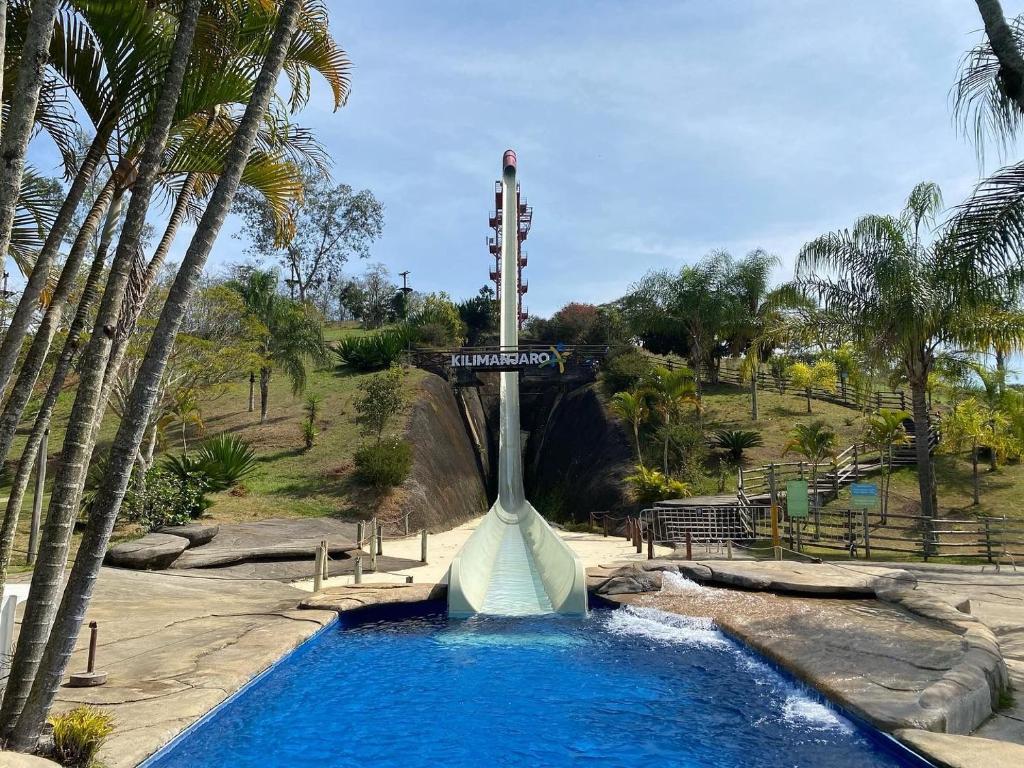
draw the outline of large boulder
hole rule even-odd
[[[110,565],[139,570],[159,570],[167,568],[189,547],[189,540],[181,536],[159,533],[150,533],[137,540],[115,545],[107,552],[106,561]]]
[[[208,543],[216,536],[219,531],[219,525],[215,524],[192,523],[184,525],[163,527],[158,531],[161,533],[183,537],[189,541],[189,546],[192,547],[200,546]]]

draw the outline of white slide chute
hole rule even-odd
[[[500,430],[499,434],[498,499],[452,562],[448,576],[448,605],[450,617],[464,617],[479,613],[506,616],[555,613],[581,616],[587,613],[586,575],[580,559],[526,500],[523,483],[518,371],[500,372]],[[518,348],[518,207],[516,154],[509,149],[503,157],[500,323],[500,344],[503,352],[515,352]]]

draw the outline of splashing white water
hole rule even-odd
[[[851,726],[837,715],[831,708],[801,693],[790,693],[781,707],[784,721],[792,726],[814,730],[839,730],[845,733],[853,732]]]
[[[709,619],[683,616],[648,607],[628,606],[618,610],[612,611],[606,620],[606,630],[613,634],[640,637],[655,641],[673,644],[728,647],[728,641],[715,627],[714,623]]]
[[[694,581],[679,573],[668,571],[662,572],[662,584],[660,592],[664,594],[697,593],[702,593],[709,591],[704,587]]]

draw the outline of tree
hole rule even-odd
[[[825,460],[833,456],[838,442],[838,437],[834,430],[821,419],[808,424],[797,424],[790,433],[790,438],[784,446],[783,454],[797,453],[807,459],[811,466],[810,486],[813,497],[816,520],[820,513],[819,509],[818,488],[817,478],[820,464]]]
[[[19,641],[0,712],[3,733],[17,749],[31,748],[36,744],[45,715],[53,698],[49,685],[38,694],[29,713],[24,712],[40,664],[44,644],[52,626],[55,600],[67,558],[70,529],[78,503],[79,490],[84,483],[94,424],[98,422],[97,406],[110,347],[111,335],[123,297],[129,269],[141,235],[150,198],[184,79],[200,9],[199,0],[187,0],[178,21],[173,48],[167,63],[163,89],[159,97],[139,165],[139,172],[93,332],[84,354],[82,371],[63,446],[62,457],[42,534],[38,563],[33,577]],[[59,675],[51,690],[59,684]]]
[[[307,377],[307,361],[324,362],[327,355],[324,343],[322,318],[313,306],[281,296],[278,292],[278,277],[276,272],[253,269],[247,272],[241,280],[229,283],[243,297],[249,316],[259,324],[257,332],[257,353],[260,359],[259,375],[260,395],[260,423],[265,422],[267,417],[270,381],[274,370],[279,369],[288,377],[294,394],[298,395],[304,390]]]
[[[427,294],[423,299],[421,306],[409,317],[409,324],[415,329],[419,341],[432,346],[440,347],[461,344],[466,330],[458,309],[445,292]]]
[[[865,442],[878,450],[882,467],[881,523],[885,526],[887,519],[889,487],[890,487],[893,462],[893,447],[899,445],[909,444],[909,438],[903,422],[911,416],[908,412],[885,409],[881,409],[867,418],[865,433]]]
[[[372,244],[383,232],[383,206],[369,190],[354,191],[351,186],[342,183],[334,185],[326,171],[307,162],[302,169],[303,198],[291,204],[290,218],[294,226],[288,237],[282,237],[278,219],[264,196],[242,188],[235,206],[246,223],[246,235],[251,242],[251,250],[258,256],[277,257],[289,275],[287,282],[300,301],[306,301],[309,292],[325,283],[328,277],[340,271],[350,258],[367,258]]]
[[[457,306],[460,317],[466,328],[467,342],[471,347],[479,345],[482,337],[495,333],[498,327],[497,306],[494,290],[488,285],[484,285],[476,296],[461,302]]]
[[[392,299],[398,289],[397,285],[390,281],[390,274],[384,264],[371,264],[359,282],[359,291],[357,295],[361,297],[360,319],[364,327],[371,329],[379,328],[392,320],[394,316],[393,311]]]
[[[919,486],[923,514],[934,517],[937,503],[929,435],[931,423],[927,398],[929,377],[940,357],[956,355],[958,350],[973,350],[991,336],[986,327],[995,315],[977,310],[992,307],[996,299],[1007,293],[1020,267],[1018,260],[999,253],[1005,238],[998,234],[998,225],[988,217],[995,212],[976,195],[961,214],[947,226],[934,228],[934,218],[942,206],[940,190],[932,183],[921,183],[913,189],[900,216],[870,215],[860,218],[851,229],[828,233],[805,245],[799,254],[796,284],[824,305],[817,320],[853,340],[864,352],[897,360],[911,392]],[[1002,331],[1018,339],[1024,337],[1024,316],[1002,314]]]
[[[357,421],[361,427],[361,433],[365,436],[374,438],[375,444],[380,445],[385,430],[391,421],[401,410],[403,406],[402,381],[403,377],[402,370],[395,366],[387,371],[374,375],[359,385],[360,394],[353,403],[357,414]]]
[[[132,461],[137,452],[153,397],[184,309],[192,295],[215,238],[226,216],[253,146],[258,126],[264,117],[295,30],[300,8],[300,0],[284,0],[276,19],[275,27],[259,76],[226,163],[169,294],[133,391],[131,407],[119,426],[109,457],[109,467],[97,495],[97,508],[104,514],[91,516],[70,576],[51,636],[39,666],[39,672],[12,736],[13,746],[23,749],[35,745],[46,714],[53,700],[74,646],[131,472]],[[175,65],[184,65],[183,56]]]
[[[617,392],[612,396],[611,407],[615,414],[629,423],[632,429],[639,466],[644,467],[642,448],[640,437],[640,430],[649,417],[650,412],[647,404],[645,395],[640,391],[630,392]]]
[[[979,450],[982,445],[989,447],[993,454],[1003,451],[1009,424],[1008,419],[1001,414],[990,415],[984,405],[974,398],[968,398],[958,404],[944,415],[942,420],[943,448],[951,452],[958,452],[967,448],[970,452],[972,466],[973,504],[977,506],[980,502]]]
[[[724,339],[727,320],[733,312],[726,304],[727,291],[725,278],[733,262],[726,251],[714,251],[697,264],[684,266],[676,275],[666,271],[650,272],[630,288],[630,293],[621,300],[625,316],[633,332],[643,338],[652,333],[661,336],[663,345],[686,357],[692,369],[697,375],[695,380],[698,396],[700,392],[700,368],[708,366],[714,381],[716,374],[715,362],[719,351],[719,339]]]
[[[650,395],[662,420],[663,452],[663,474],[669,475],[669,451],[673,425],[681,420],[686,407],[692,405],[699,411],[699,401],[693,373],[690,369],[683,367],[672,369],[656,367],[652,378],[645,386],[644,393]]]
[[[806,400],[807,412],[812,414],[812,394],[814,389],[820,389],[829,392],[835,392],[837,376],[836,366],[831,360],[818,360],[813,366],[801,361],[794,362],[788,368],[786,373],[792,386],[804,390]]]

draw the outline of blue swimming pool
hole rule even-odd
[[[644,607],[596,611],[585,621],[553,618],[449,620],[441,613],[335,625],[319,634],[147,763],[148,768],[334,768],[357,765],[378,768],[599,766],[620,768],[668,766],[679,768],[883,768],[926,765],[881,735],[856,725],[822,700],[716,630],[710,623]]]

